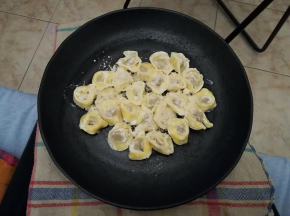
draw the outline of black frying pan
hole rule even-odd
[[[80,28],[65,40],[54,55],[46,68],[42,81],[38,98],[39,121],[41,133],[47,148],[53,160],[60,169],[72,182],[92,196],[110,204],[125,208],[144,210],[161,209],[176,206],[195,199],[204,194],[221,182],[231,171],[239,161],[248,140],[252,124],[252,96],[248,80],[244,68],[230,47],[213,31],[195,19],[179,13],[167,10],[142,8],[136,8],[112,12],[92,20]],[[125,50],[136,50],[143,59],[148,58],[154,51],[181,52],[190,59],[190,66],[198,68],[205,78],[213,81],[213,85],[205,84],[215,95],[218,106],[215,110],[207,114],[210,121],[214,123],[214,127],[204,131],[191,131],[188,144],[181,146],[175,146],[175,153],[169,157],[154,152],[148,160],[140,161],[130,161],[128,157],[128,151],[118,152],[111,149],[107,143],[107,135],[110,128],[103,129],[99,134],[92,136],[80,130],[78,126],[80,117],[86,112],[81,109],[73,106],[72,98],[73,88],[67,88],[71,84],[90,83],[94,73],[102,68],[109,56],[116,62]]]

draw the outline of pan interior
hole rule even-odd
[[[142,8],[144,9],[131,9],[114,12],[95,19],[86,24],[64,41],[47,66],[40,89],[38,101],[40,128],[44,140],[50,154],[57,165],[71,181],[94,197],[114,205],[126,208],[148,210],[165,208],[175,206],[197,198],[218,184],[233,169],[241,155],[248,140],[252,122],[252,99],[251,92],[245,72],[240,62],[226,43],[211,30],[196,20],[174,12],[163,10]],[[204,75],[204,79],[213,81],[212,85],[205,83],[205,87],[212,91],[216,97],[217,107],[211,112],[206,114],[209,120],[214,124],[213,128],[202,131],[190,131],[189,143],[182,146],[175,146],[175,153],[169,157],[154,152],[148,160],[140,161],[130,161],[128,157],[128,151],[118,152],[111,149],[107,143],[107,137],[110,127],[103,129],[99,134],[92,136],[80,130],[78,126],[80,117],[85,114],[84,110],[74,106],[72,95],[75,85],[89,84],[95,71],[106,70],[122,57],[125,50],[134,50],[138,52],[144,62],[148,61],[150,55],[156,51],[175,52],[181,52],[190,59],[190,67],[195,67]]]

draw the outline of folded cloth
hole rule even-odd
[[[157,215],[205,215],[214,216],[218,215],[245,216],[258,216],[273,215],[271,208],[274,198],[274,189],[266,171],[260,160],[257,156],[253,147],[247,146],[241,159],[236,167],[222,183],[205,195],[198,199],[181,206],[165,210],[148,212],[136,211],[118,208],[95,199],[79,189],[70,182],[61,172],[52,161],[38,131],[37,132],[33,172],[29,188],[29,196],[27,206],[27,216],[40,216],[52,215],[56,216],[75,215],[114,215],[118,216]]]
[[[10,181],[14,173],[16,167],[18,163],[18,159],[15,157],[4,151],[0,149],[0,204]]]
[[[36,95],[24,93],[17,90],[7,88],[0,86],[0,108],[0,148],[14,156],[20,158],[28,140],[37,120],[37,99]]]
[[[273,183],[275,187],[275,204],[277,208],[280,215],[290,215],[290,162],[290,158],[286,158],[274,156],[267,155],[259,153],[259,155],[262,159],[273,181]]]

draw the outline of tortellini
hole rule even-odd
[[[151,110],[144,108],[140,109],[139,108],[135,121],[132,125],[137,125],[133,132],[134,137],[135,136],[139,134],[144,132],[148,132],[153,131],[158,129],[158,127],[153,117],[153,114]]]
[[[202,88],[204,84],[203,75],[199,73],[199,71],[195,68],[190,68],[186,70],[182,73],[182,75],[185,79],[187,83],[187,87],[192,93],[196,93]]]
[[[153,65],[147,62],[145,62],[141,64],[139,69],[137,73],[137,76],[139,80],[146,81],[152,81],[154,79],[156,72],[156,70]]]
[[[167,129],[168,127],[168,123],[171,119],[176,118],[176,114],[168,105],[166,101],[164,101],[155,105],[154,109],[153,107],[154,116],[154,120],[161,129]]]
[[[161,71],[166,74],[168,75],[173,69],[173,67],[170,61],[170,57],[169,56],[166,52],[160,51],[161,52],[157,52],[151,55],[149,59],[151,63],[157,70]]]
[[[118,94],[114,88],[108,88],[104,89],[102,91],[98,92],[97,97],[97,101],[100,101],[111,100],[109,99],[114,100],[116,98],[117,94]]]
[[[80,86],[75,89],[73,95],[73,99],[76,105],[77,105],[82,108],[86,108],[90,106],[94,102],[95,96],[95,89],[94,85],[90,84],[92,85],[84,86]]]
[[[187,58],[181,53],[172,52],[171,55],[170,61],[171,61],[173,67],[176,72],[181,73],[185,70],[189,68],[189,62],[190,62],[188,58]]]
[[[117,92],[119,92],[124,91],[126,87],[130,85],[130,84],[134,82],[134,81],[130,73],[125,70],[124,68],[120,67],[119,67],[115,73],[113,81],[113,86]]]
[[[157,94],[161,94],[167,90],[169,84],[169,80],[168,76],[159,71],[155,74],[155,75],[154,79],[152,81],[148,82],[147,83],[147,84],[152,90],[154,92]]]
[[[196,106],[195,102],[191,102],[188,106],[187,108],[187,112],[185,116],[185,118],[188,122],[189,127],[193,129],[194,130],[199,130],[213,127],[213,124],[208,120],[203,111]]]
[[[110,71],[99,71],[95,73],[92,79],[92,84],[85,86],[79,86],[74,90],[73,97],[74,103],[88,112],[80,118],[79,125],[80,129],[91,135],[97,134],[103,128],[109,126],[113,126],[108,135],[108,144],[113,150],[122,151],[129,148],[129,152],[128,156],[130,160],[144,160],[150,157],[152,153],[152,149],[164,155],[169,155],[174,153],[174,147],[173,142],[178,145],[183,145],[188,143],[190,129],[199,130],[213,127],[213,124],[206,117],[205,112],[213,109],[217,105],[214,95],[207,89],[202,87],[204,86],[203,75],[195,68],[190,68],[190,61],[181,53],[172,52],[171,57],[165,52],[160,51],[152,54],[149,58],[150,62],[142,62],[136,51],[124,51],[125,57],[118,60]]]
[[[98,71],[100,72],[96,72],[93,77],[92,82],[95,86],[97,91],[100,91],[108,87],[109,87],[113,86],[114,72],[110,71]]]
[[[171,109],[179,115],[182,116],[184,116],[186,111],[185,107],[187,106],[188,102],[188,97],[180,92],[171,92],[166,95],[167,102]]]
[[[124,67],[126,69],[131,71],[132,72],[136,72],[138,71],[142,61],[141,60],[138,55],[138,52],[134,51],[126,51],[123,53],[125,56],[125,57],[118,60],[117,64],[120,66]]]
[[[124,98],[123,97],[120,101],[120,106],[124,121],[130,123],[134,120],[135,120],[139,107],[132,103],[128,100]]]
[[[108,135],[108,143],[109,145],[113,150],[122,151],[128,148],[131,143],[132,143],[133,137],[131,132],[131,128],[128,124],[124,123],[117,123],[110,131]]]
[[[92,113],[100,115],[100,113],[99,109],[96,105],[92,104],[90,107],[86,108],[85,109],[89,112],[87,113]]]
[[[100,106],[101,115],[106,122],[111,126],[115,125],[118,123],[124,122],[123,121],[123,119],[121,111],[119,107],[119,103],[115,100],[106,100],[105,102],[104,100]]]
[[[186,82],[184,78],[180,75],[175,73],[171,73],[169,76],[169,84],[167,90],[170,91],[176,91],[186,88]]]
[[[126,95],[129,101],[134,104],[137,105],[141,105],[143,98],[143,97],[145,93],[145,83],[141,81],[136,81],[138,82],[135,82],[131,85],[126,88]]]
[[[160,102],[164,100],[163,96],[157,94],[153,92],[149,93],[147,93],[144,97],[143,99],[142,106],[143,107],[151,109],[156,105],[156,103]]]
[[[169,155],[174,153],[174,148],[172,140],[169,135],[158,131],[151,131],[153,132],[149,132],[146,136],[148,139],[153,149],[158,152],[165,155]]]
[[[133,140],[129,147],[129,158],[132,160],[141,160],[149,158],[152,152],[152,148],[144,132],[143,133],[136,136]]]
[[[170,135],[175,143],[179,145],[185,144],[188,142],[189,130],[188,124],[186,120],[185,119],[173,118],[175,119],[171,119],[169,123],[168,130],[169,135]]]
[[[108,126],[108,123],[102,119],[100,115],[93,113],[89,113],[91,112],[87,113],[81,117],[79,125],[80,129],[81,129],[88,133],[88,134],[92,134],[92,135],[97,133],[100,129]]]
[[[201,91],[195,94],[197,106],[204,112],[209,110],[215,107],[216,107],[216,103],[214,95],[208,89],[204,88],[200,90]]]

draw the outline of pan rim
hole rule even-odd
[[[121,9],[110,12],[97,17],[87,22],[81,26],[66,38],[53,54],[48,63],[44,71],[44,72],[39,89],[37,100],[38,121],[39,129],[41,135],[46,148],[50,156],[54,163],[61,172],[77,187],[92,197],[111,205],[125,209],[145,211],[159,210],[171,208],[185,204],[198,198],[207,193],[213,189],[221,183],[232,171],[236,166],[240,160],[248,143],[252,128],[253,120],[253,97],[252,92],[248,78],[244,67],[234,51],[225,41],[224,39],[213,30],[206,25],[200,21],[196,19],[185,14],[179,12],[166,9],[159,8],[153,7],[135,7],[133,8],[125,9]],[[60,165],[54,157],[49,146],[45,136],[45,132],[43,131],[42,122],[40,103],[42,99],[40,96],[43,89],[43,82],[48,72],[48,69],[51,63],[59,51],[64,45],[66,41],[83,28],[84,28],[92,22],[114,14],[129,11],[133,11],[136,10],[147,10],[168,12],[176,14],[182,16],[200,24],[222,40],[237,61],[241,67],[243,71],[243,76],[245,77],[247,86],[249,90],[250,102],[250,108],[251,106],[250,114],[249,131],[248,129],[247,137],[245,137],[245,142],[240,153],[235,161],[228,171],[217,180],[213,185],[203,192],[196,195],[189,199],[180,201],[173,204],[164,205],[157,207],[141,207],[136,206],[124,205],[110,201],[96,195],[85,189],[73,180],[69,175]]]

